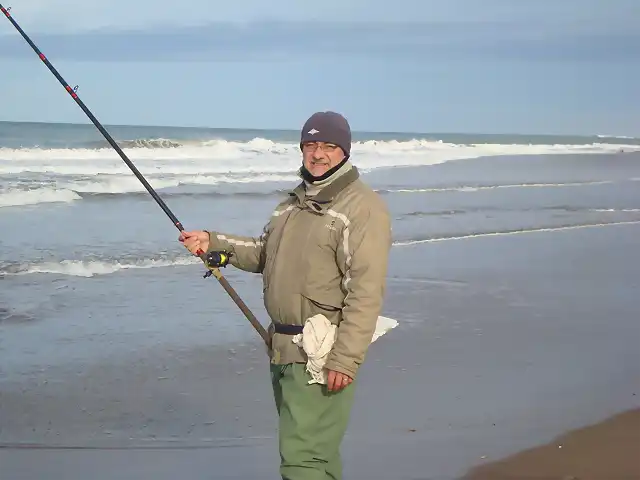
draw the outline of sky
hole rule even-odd
[[[56,0],[22,0],[13,5],[12,16],[73,88],[77,84],[79,97],[103,124],[200,126],[240,128],[297,128],[314,110],[337,110],[346,115],[355,131],[376,131],[640,135],[640,52],[640,0],[326,0],[319,2],[292,0],[247,0],[240,2],[189,0],[168,3],[161,0]],[[84,123],[90,122],[8,20],[0,15],[0,89],[3,93],[0,120]]]

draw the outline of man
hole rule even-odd
[[[391,238],[390,218],[386,206],[378,195],[360,180],[357,168],[350,162],[351,130],[346,118],[334,112],[317,112],[308,119],[302,128],[300,144],[303,160],[299,173],[303,180],[276,208],[260,237],[237,236],[215,231],[182,232],[180,240],[190,252],[231,251],[230,263],[239,269],[263,274],[264,306],[272,321],[269,330],[271,339],[270,370],[279,420],[281,475],[286,480],[342,479],[340,446],[347,427],[354,393],[353,382],[368,350],[382,306]],[[309,356],[292,339],[301,332],[306,320],[320,313],[334,325],[338,325],[335,340],[326,360],[326,386],[311,382],[305,366]]]

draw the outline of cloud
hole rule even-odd
[[[324,0],[315,3],[296,0],[279,0],[272,2],[261,0],[245,0],[241,2],[229,2],[225,0],[183,0],[159,9],[157,0],[114,0],[99,2],[88,0],[23,0],[12,12],[17,20],[33,31],[41,33],[77,33],[105,29],[146,29],[164,26],[195,26],[215,22],[242,24],[257,21],[283,21],[288,22],[311,21],[335,21],[364,22],[382,20],[406,21],[412,18],[411,12],[417,11],[426,14],[432,8],[424,9],[425,5],[434,4],[436,12],[441,11],[441,1],[425,0],[396,0],[391,8],[388,3],[380,0]]]
[[[612,0],[608,3],[597,0],[432,0],[324,0],[320,5],[296,0],[227,2],[206,0],[185,0],[168,8],[157,8],[157,0],[113,0],[106,2],[71,0],[23,0],[12,12],[21,25],[46,54],[56,58],[102,61],[169,61],[268,60],[304,58],[362,56],[372,58],[439,59],[489,59],[512,58],[536,60],[586,60],[611,61],[640,58],[640,31],[636,26],[640,15],[640,0]],[[24,58],[24,42],[9,24],[0,24],[0,57]]]
[[[184,0],[160,7],[158,0],[111,0],[107,1],[85,0],[17,0],[12,13],[25,28],[37,33],[78,33],[105,29],[114,30],[127,29],[146,30],[170,26],[200,26],[213,23],[228,23],[243,24],[263,21],[332,23],[336,22],[357,23],[381,22],[456,23],[467,24],[491,22],[512,22],[542,25],[549,21],[556,21],[573,28],[581,24],[598,23],[611,29],[620,28],[630,29],[637,26],[637,20],[640,16],[640,2],[635,0],[501,0],[324,0],[317,2],[294,0],[244,0],[240,3],[223,0]],[[311,27],[308,34],[313,35],[317,32]]]
[[[339,22],[303,21],[297,22],[257,21],[246,24],[221,22],[186,28],[180,27],[142,30],[38,35],[34,40],[46,54],[52,57],[78,60],[141,61],[274,60],[280,58],[308,58],[362,56],[375,59],[402,58],[419,60],[434,58],[459,59],[472,58],[512,58],[550,60],[615,60],[640,57],[640,33],[621,30],[610,32],[599,23],[566,25],[555,18],[537,23],[501,20],[467,23],[458,21],[420,22]],[[0,37],[0,56],[17,58],[25,55],[24,42],[18,35]]]

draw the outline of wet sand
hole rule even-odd
[[[630,260],[637,251],[638,226],[634,225],[448,242],[397,249],[393,252],[385,314],[400,321],[400,326],[374,344],[361,372],[351,424],[344,444],[345,480],[457,479],[479,463],[496,461],[544,443],[566,432],[639,405],[638,381],[640,370],[637,267]],[[0,461],[2,480],[91,480],[259,479],[278,478],[277,426],[265,355],[257,337],[225,347],[173,342],[135,343],[139,334],[122,329],[119,343],[102,344],[104,335],[87,333],[77,339],[104,352],[94,358],[64,356],[65,344],[56,344],[64,361],[47,364],[4,365],[0,382]],[[226,305],[230,302],[218,288],[206,283],[195,287],[188,283],[192,296],[209,295],[213,304]],[[241,292],[254,305],[258,303],[257,288],[244,286]],[[40,322],[11,326],[11,331],[39,331]],[[134,322],[132,317],[113,317],[112,331],[117,331],[118,321]],[[250,328],[237,312],[228,321]],[[153,275],[143,271],[121,275],[122,282],[135,276]],[[184,267],[183,277],[194,276],[194,268]],[[157,295],[151,281],[144,296]],[[188,328],[189,318],[180,318],[181,325]]]
[[[596,424],[572,431],[555,439],[547,444],[524,451],[499,461],[476,467],[465,476],[463,480],[515,480],[519,479],[558,480],[640,480],[640,409],[635,409],[614,416]]]

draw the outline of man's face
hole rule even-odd
[[[344,158],[345,154],[341,148],[333,144],[322,142],[307,142],[302,144],[303,160],[304,165],[313,177],[320,177],[332,168],[339,164]]]

